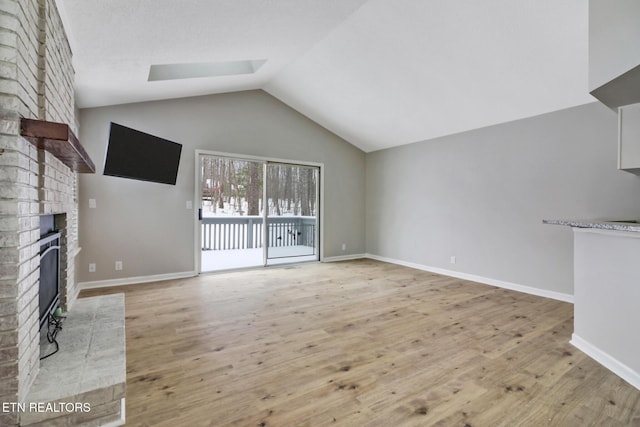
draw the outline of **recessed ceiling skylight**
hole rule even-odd
[[[266,62],[265,58],[260,60],[251,60],[233,61],[209,63],[190,63],[168,64],[156,64],[150,66],[148,81],[158,81],[180,79],[185,79],[224,76],[251,74],[255,73]]]

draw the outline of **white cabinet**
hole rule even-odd
[[[640,390],[640,339],[638,339],[638,325],[640,325],[640,311],[637,306],[640,299],[640,265],[637,261],[640,248],[640,233],[582,228],[574,228],[574,330],[571,343]]]
[[[619,125],[619,148],[618,169],[627,171],[635,174],[640,175],[640,103],[619,107],[618,111]]]

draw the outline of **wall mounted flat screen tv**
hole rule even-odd
[[[177,143],[152,135],[111,122],[111,126],[104,171],[104,175],[175,185],[179,166],[182,144]]]

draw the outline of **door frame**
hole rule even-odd
[[[320,262],[324,262],[324,163],[311,162],[307,161],[240,154],[201,149],[196,149],[194,159],[194,217],[194,270],[198,276],[202,274],[201,269],[201,259],[200,254],[202,246],[201,239],[201,226],[197,211],[200,207],[202,190],[201,186],[200,171],[200,155],[223,157],[231,159],[253,161],[265,162],[265,165],[269,163],[277,163],[294,165],[315,167],[319,168],[319,187],[317,196],[319,205],[318,216],[318,229],[316,233],[319,239],[318,249]]]

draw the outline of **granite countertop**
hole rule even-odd
[[[595,219],[593,220],[542,220],[545,224],[569,226],[579,228],[591,228],[616,231],[638,232],[640,233],[640,220],[603,220]]]

